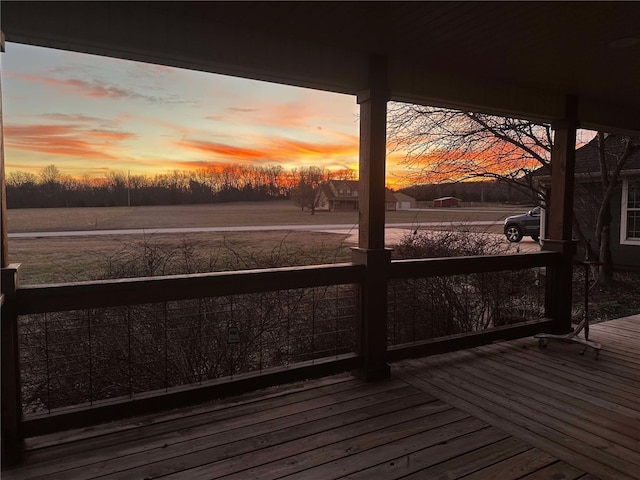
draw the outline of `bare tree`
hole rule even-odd
[[[404,162],[411,172],[409,180],[424,183],[455,182],[481,178],[504,181],[537,201],[545,198],[545,191],[535,184],[531,173],[541,167],[549,167],[552,147],[552,134],[550,125],[511,118],[432,107],[395,103],[389,106],[388,128],[389,148],[393,151],[406,151]]]
[[[61,175],[60,171],[55,165],[51,164],[43,168],[40,174],[40,180],[42,184],[54,184],[59,182]]]
[[[19,171],[8,172],[6,179],[7,185],[12,187],[19,188],[26,186],[33,186],[37,184],[38,180],[37,176],[34,173]]]
[[[315,210],[320,206],[322,200],[320,194],[321,185],[331,179],[331,172],[324,168],[316,166],[311,166],[307,167],[303,167],[293,172],[296,179],[295,186],[291,192],[291,199],[304,210],[304,208],[308,208],[312,216],[315,214]]]
[[[350,168],[342,168],[344,169],[334,170],[331,173],[331,179],[335,180],[352,181],[357,180],[357,175],[355,170]]]
[[[597,170],[584,172],[588,180],[576,183],[576,200],[575,211],[582,221],[594,234],[594,238],[596,242],[595,249],[591,249],[592,258],[597,258],[599,265],[599,282],[604,285],[609,285],[613,279],[612,263],[610,242],[610,226],[613,219],[611,211],[613,197],[619,182],[621,173],[631,157],[640,150],[640,143],[636,137],[609,135],[598,131],[596,138],[589,147],[594,150],[597,161]]]
[[[462,181],[474,178],[488,178],[508,183],[518,190],[529,195],[535,201],[547,201],[545,189],[540,187],[532,172],[542,168],[549,174],[553,139],[551,126],[547,124],[477,113],[396,103],[389,106],[388,130],[389,146],[392,151],[406,151],[404,163],[413,172],[412,181],[427,182]],[[605,134],[599,132],[600,146],[599,151],[600,187],[591,198],[584,197],[576,202],[596,208],[597,213],[593,233],[597,244],[593,249],[584,232],[577,215],[573,216],[574,233],[582,243],[590,258],[598,258],[602,266],[599,280],[603,284],[608,284],[612,278],[610,241],[611,201],[620,173],[628,159],[640,146],[629,137],[621,137],[624,145],[611,149],[605,147]],[[578,196],[582,195],[586,188],[577,188]]]

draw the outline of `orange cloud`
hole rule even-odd
[[[220,120],[221,118],[232,117],[236,120],[241,119],[243,124],[265,126],[276,128],[316,130],[335,130],[330,125],[336,123],[343,125],[345,121],[344,114],[345,101],[356,103],[351,98],[337,94],[329,95],[325,92],[320,93],[312,90],[304,90],[297,93],[297,100],[285,102],[271,101],[259,98],[254,98],[247,100],[242,100],[247,103],[225,108],[226,115],[222,116],[218,113],[212,113],[208,118],[214,120]],[[357,117],[353,117],[354,132],[357,132]]]
[[[358,139],[353,136],[352,140],[344,143],[314,143],[284,139],[278,139],[276,145],[279,151],[284,150],[289,152],[289,157],[297,157],[301,156],[307,158],[311,157],[320,158],[342,156],[357,156],[359,147]]]
[[[222,159],[234,162],[240,161],[277,162],[288,162],[297,160],[312,159],[320,160],[338,156],[357,156],[358,150],[357,140],[353,142],[330,144],[306,142],[280,138],[266,142],[263,138],[256,147],[250,148],[234,146],[222,143],[199,140],[184,140],[175,142],[176,145],[182,148],[196,151],[218,160]]]
[[[238,160],[262,160],[271,158],[268,153],[262,150],[252,149],[240,147],[213,142],[193,140],[188,141],[183,141],[173,142],[179,147],[198,151],[199,152],[218,157],[231,158]]]
[[[84,158],[113,159],[117,157],[106,152],[105,148],[111,148],[119,142],[135,137],[132,133],[100,129],[84,129],[76,125],[5,125],[4,132],[5,148],[51,155],[70,156]]]
[[[525,155],[522,150],[507,144],[494,144],[490,148],[478,149],[439,150],[435,149],[405,157],[399,152],[393,152],[390,157],[394,159],[393,163],[397,164],[401,182],[421,183],[447,181],[459,181],[476,177],[483,174],[507,175],[513,172],[523,173],[539,167],[539,161]]]

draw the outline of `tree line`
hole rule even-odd
[[[6,179],[7,208],[88,207],[135,206],[216,203],[242,201],[262,201],[282,199],[293,199],[303,207],[308,207],[310,191],[314,195],[319,182],[334,179],[354,179],[354,172],[348,169],[333,171],[314,166],[296,168],[287,170],[280,165],[258,166],[229,165],[209,167],[193,171],[174,171],[162,174],[150,175],[131,174],[123,172],[110,172],[100,179],[87,176],[75,177],[63,173],[54,165],[48,165],[37,174],[23,171],[8,172]]]
[[[521,204],[526,205],[537,203],[531,196],[510,184],[510,183],[498,180],[483,181],[449,182],[417,185],[413,185],[400,190],[402,192],[414,198],[418,201],[430,201],[437,198],[450,196],[458,198],[465,202]]]

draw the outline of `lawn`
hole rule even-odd
[[[255,266],[277,266],[275,262],[281,262],[281,266],[349,261],[351,243],[346,242],[347,234],[289,231],[237,232],[161,235],[123,235],[37,238],[11,238],[9,242],[9,258],[12,263],[21,263],[20,278],[22,284],[33,284],[90,280],[110,276],[116,258],[135,258],[135,251],[151,251],[163,255],[184,256],[185,249],[190,249],[204,269],[227,270],[234,268],[251,268]],[[14,209],[8,211],[8,229],[10,233],[56,231],[235,226],[344,224],[347,229],[357,229],[358,212],[332,212],[318,211],[314,216],[288,201],[269,202],[248,202],[206,205],[92,208]],[[507,215],[523,212],[523,207],[465,209],[461,208],[387,212],[386,223],[465,222],[485,220],[500,222]],[[488,228],[498,234],[501,226]],[[488,227],[475,227],[485,232]]]
[[[26,232],[150,228],[279,225],[310,225],[335,224],[356,225],[358,221],[357,211],[341,212],[317,211],[314,216],[288,201],[275,201],[271,202],[247,202],[198,205],[86,208],[18,209],[9,209],[7,217],[9,233]],[[516,207],[508,206],[499,208],[472,208],[431,209],[416,211],[392,211],[386,213],[386,223],[442,222],[447,221],[464,222],[478,220],[502,221],[508,215],[525,212],[527,207]]]
[[[271,232],[244,232],[147,235],[100,236],[9,239],[9,258],[12,263],[21,263],[20,280],[22,285],[81,281],[113,277],[114,272],[127,270],[126,261],[132,264],[144,257],[166,265],[166,271],[139,271],[140,276],[148,274],[193,273],[200,271],[217,271],[252,268],[345,262],[351,259],[350,243],[344,242],[347,235],[315,232],[296,231],[290,232],[275,231]],[[122,276],[137,276],[133,274]]]
[[[252,268],[345,262],[350,261],[353,238],[343,233],[328,233],[305,231],[266,231],[262,232],[239,232],[139,235],[121,235],[39,238],[9,238],[9,258],[11,263],[21,263],[20,280],[21,285],[80,281],[138,274],[189,273],[199,271],[217,271]],[[318,212],[313,216],[289,202],[261,202],[187,206],[177,206],[8,210],[9,232],[22,232],[220,226],[344,224],[347,229],[357,228],[357,212]],[[406,223],[495,221],[497,225],[468,227],[472,231],[501,233],[501,220],[509,215],[526,211],[527,207],[506,207],[502,208],[467,208],[387,212],[386,223]],[[597,320],[626,315],[640,310],[640,282],[637,274],[619,273],[613,290],[592,289],[592,319]],[[156,269],[149,273],[139,261],[150,257],[167,267],[167,272]],[[583,295],[576,290],[576,300]]]

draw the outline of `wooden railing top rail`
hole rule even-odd
[[[24,314],[108,307],[252,293],[330,285],[362,283],[366,266],[349,263],[290,267],[154,277],[146,277],[18,287],[16,292],[17,314]],[[561,261],[561,253],[544,251],[540,252],[505,255],[399,260],[391,262],[388,277],[394,279],[452,275],[529,268],[555,265]]]
[[[560,262],[562,257],[559,252],[542,251],[538,252],[503,255],[479,256],[472,256],[441,258],[398,260],[392,262],[389,273],[389,278],[397,279],[402,278],[423,278],[437,276],[442,276],[521,269],[556,265]]]
[[[16,292],[17,311],[18,315],[82,309],[100,308],[231,295],[354,283],[362,283],[364,275],[365,266],[348,263],[337,264],[291,267],[182,275],[162,276],[41,285],[20,287]]]

